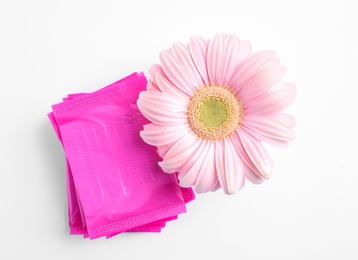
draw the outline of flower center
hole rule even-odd
[[[198,137],[212,141],[217,140],[221,140],[226,137],[230,136],[235,132],[241,121],[242,113],[242,108],[241,104],[234,93],[231,92],[227,87],[215,86],[206,86],[198,90],[190,100],[188,106],[188,123],[191,129]]]
[[[228,115],[227,106],[224,101],[220,100],[222,99],[209,98],[202,103],[201,111],[201,120],[204,125],[208,127],[218,127],[223,124],[226,120]]]

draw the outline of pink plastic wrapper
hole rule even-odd
[[[88,235],[84,221],[82,212],[73,181],[72,173],[69,165],[67,160],[67,174],[66,178],[67,182],[68,202],[68,215],[70,231],[70,234],[83,234],[86,238]],[[160,232],[162,227],[164,227],[166,222],[177,218],[175,215],[174,217],[168,218],[148,224],[131,229],[129,232]],[[192,189],[184,188],[180,188],[183,195],[185,202],[189,202],[195,198],[195,196]],[[54,118],[53,113],[48,114],[50,120],[59,139],[62,142],[61,136],[57,125]],[[77,94],[69,94],[66,98],[62,99],[65,101],[84,95],[86,93],[81,93]],[[138,73],[135,73],[121,80],[114,83],[114,84],[118,84],[121,82],[138,77]]]
[[[180,189],[175,175],[168,175],[162,172],[157,164],[159,159],[155,151],[139,138],[139,131],[146,122],[135,105],[139,92],[145,88],[146,80],[143,74],[133,74],[126,78],[91,94],[81,94],[69,95],[65,102],[53,106],[53,112],[48,115],[59,138],[62,142],[65,150],[68,162],[67,173],[67,180],[70,234],[83,234],[93,238],[104,236],[110,237],[118,233],[126,231],[144,231],[159,232],[161,228],[165,226],[165,222],[175,218],[186,211],[185,203],[195,198],[191,189]]]
[[[72,173],[69,165],[66,159],[66,171],[68,206],[68,216],[69,222],[70,234],[82,234],[88,237],[88,235],[84,221],[82,211],[77,195],[73,181]],[[167,220],[157,221],[157,222],[134,228],[129,231],[148,232],[160,232],[161,228],[165,226],[165,221]],[[59,139],[62,143],[62,140],[60,132],[52,112],[48,116]],[[138,77],[138,73],[133,73],[127,77],[116,82],[113,84],[118,84],[121,82]],[[80,93],[76,94],[69,94],[66,98],[62,99],[65,101],[84,95],[86,93]],[[189,193],[187,190],[185,193]]]
[[[85,224],[83,218],[82,210],[78,199],[73,180],[71,169],[67,160],[66,163],[66,176],[67,184],[68,206],[68,216],[69,222],[70,234],[82,234],[88,237],[88,235]],[[127,232],[160,232],[161,228],[165,227],[165,223],[172,220],[177,219],[177,216],[172,216],[174,217],[164,219],[128,230]],[[192,201],[195,197],[193,190],[190,188],[184,188],[180,187],[185,203]],[[59,139],[62,142],[61,136],[57,125],[54,118],[53,113],[48,114],[50,120]],[[70,94],[70,99],[84,94]],[[64,98],[64,100],[69,100],[69,98]],[[106,237],[112,237],[112,235]]]

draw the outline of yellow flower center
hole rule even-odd
[[[201,120],[204,125],[208,127],[218,127],[223,124],[226,120],[228,115],[227,106],[221,99],[216,99],[212,97],[202,102],[201,113]]]
[[[220,140],[233,134],[239,126],[241,122],[242,112],[242,106],[235,94],[230,91],[227,87],[217,86],[206,86],[198,90],[190,100],[188,106],[188,123],[191,129],[198,137],[212,141],[216,140]]]

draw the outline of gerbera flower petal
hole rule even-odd
[[[247,100],[257,96],[263,93],[273,87],[282,77],[286,71],[286,68],[277,63],[259,72],[255,75],[243,85],[238,94],[243,98],[241,99]]]
[[[272,145],[283,148],[287,148],[289,145],[291,140],[281,140],[272,138],[258,133],[250,128],[248,128],[244,126],[243,128],[248,132],[254,136],[255,136],[261,140],[266,142]],[[296,122],[295,118],[292,116],[287,114],[281,113],[281,114],[274,116],[273,119],[291,129],[295,126]]]
[[[161,158],[164,158],[167,153],[170,149],[175,143],[175,142],[171,143],[170,143],[166,145],[158,146],[157,145],[157,149],[158,147],[157,152]]]
[[[222,84],[222,85],[226,85],[229,81],[231,78],[235,70],[239,60],[240,45],[240,41],[238,37],[235,35],[230,35],[226,37],[225,44],[225,46],[224,67],[222,68],[222,72],[218,82]]]
[[[219,179],[214,186],[210,191],[212,191],[212,192],[217,190],[221,188],[221,183],[220,185]]]
[[[208,44],[203,38],[196,36],[192,36],[194,37],[191,37],[188,44],[192,59],[196,67],[202,78],[204,83],[208,83],[209,81],[206,63]]]
[[[239,92],[246,82],[259,72],[264,69],[268,67],[272,64],[278,62],[278,59],[274,57],[275,53],[272,51],[264,50],[266,51],[260,51],[253,54],[240,62],[237,66],[235,70],[229,83],[229,87],[230,86],[236,90],[236,92]]]
[[[252,136],[251,136],[243,130],[239,131],[237,136],[233,136],[231,139],[237,152],[245,163],[258,177],[262,179],[266,179],[270,178],[272,174],[273,166],[272,160],[266,150],[258,140]]]
[[[173,53],[179,62],[186,68],[187,68],[187,74],[190,78],[194,86],[199,87],[203,86],[204,84],[203,80],[194,63],[187,47],[180,43],[175,43],[172,47],[171,49]]]
[[[249,101],[245,103],[245,114],[250,114],[250,115],[254,114],[261,115],[277,115],[289,106],[294,100],[296,96],[296,86],[292,83],[283,83],[279,85],[279,89],[266,93],[262,94],[256,98]]]
[[[214,38],[209,44],[207,57],[208,63],[208,72],[211,84],[225,85],[231,79],[232,75],[236,68],[238,62],[239,54],[240,43],[239,38],[235,35],[231,35],[217,34]]]
[[[152,122],[158,125],[176,125],[185,124],[187,120],[187,115],[183,112],[176,112],[172,110],[165,108],[162,106],[153,105],[153,104],[145,102],[140,99],[137,100],[137,105],[141,113],[148,119]]]
[[[208,47],[207,60],[207,67],[209,79],[212,84],[222,84],[221,76],[222,74],[223,69],[225,66],[225,52],[226,52],[224,44],[224,35],[222,34],[216,34],[214,38],[211,41]]]
[[[162,75],[163,77],[165,74],[163,70],[161,65],[157,64],[153,64],[150,68],[149,70],[149,74],[150,78],[152,81],[155,80],[155,75],[158,73]]]
[[[278,120],[274,118],[265,116],[245,116],[245,125],[246,127],[251,129],[255,132],[262,136],[265,136],[269,138],[284,141],[290,141],[294,139],[295,137],[294,133],[291,128],[288,127]]]
[[[255,184],[259,184],[263,183],[266,179],[265,179],[261,177],[260,177],[255,173],[245,164],[244,166],[244,170],[245,178],[251,182],[251,183]]]
[[[201,169],[205,160],[207,156],[209,146],[209,142],[204,140],[201,144],[197,151],[193,156],[193,157],[189,159],[179,172],[178,177],[181,186],[184,187],[191,187],[195,185],[198,175],[201,171]]]
[[[253,136],[258,139],[274,146],[282,148],[286,148],[289,146],[290,142],[291,141],[280,140],[268,137],[264,135],[260,134],[254,130],[245,126],[242,126],[242,129],[249,133]]]
[[[198,174],[196,182],[194,186],[194,190],[198,193],[203,193],[215,190],[219,188],[220,187],[220,183],[218,183],[218,177],[216,172],[215,163],[215,144],[209,141],[207,150],[208,150],[203,163]]]
[[[198,145],[199,148],[200,144],[205,140],[201,140],[198,142],[198,141],[194,135],[190,132],[189,132],[181,138],[176,142],[173,145],[168,151],[164,157],[163,158],[164,160],[168,160],[179,155],[184,151],[188,150],[193,143],[200,143]]]
[[[198,150],[202,142],[202,139],[196,140],[192,133],[188,133],[176,142],[168,151],[163,159],[159,164],[164,171],[168,173],[179,172],[186,163]]]
[[[215,156],[216,168],[219,181],[223,189],[226,194],[233,194],[240,190],[245,184],[244,179],[243,167],[242,162],[239,157],[233,145],[230,140],[224,139],[224,142],[216,142],[215,152]]]
[[[154,88],[157,90],[159,90],[159,89],[156,82],[155,77],[156,74],[159,73],[163,75],[164,73],[161,66],[158,64],[154,64],[150,67],[149,71],[149,75],[150,79],[147,85],[147,90],[151,91],[153,87]]]
[[[174,56],[169,50],[163,50],[160,54],[160,60],[162,64],[162,67],[169,80],[180,89],[180,90],[189,95],[193,94],[195,90],[195,87],[192,82],[188,76],[187,70]]]
[[[296,121],[295,117],[292,116],[288,114],[282,113],[280,114],[275,117],[276,119],[290,128],[291,128],[295,127],[296,123]]]
[[[176,141],[182,137],[189,132],[189,129],[187,125],[183,125],[161,126],[152,124],[148,124],[140,133],[141,138],[147,143],[151,145],[158,146],[162,146],[170,144]],[[153,127],[148,127],[148,126],[152,126]]]
[[[181,100],[177,98],[172,95],[160,92],[153,92],[148,91],[144,92],[139,93],[139,99],[142,101],[154,106],[159,106],[172,111],[175,112],[186,112],[186,109],[187,110],[185,101]]]
[[[156,83],[154,82],[148,82],[146,88],[147,91],[153,91],[157,92],[160,91]]]
[[[158,73],[155,75],[156,83],[161,92],[172,95],[174,97],[183,100],[187,100],[188,96],[188,95],[179,90],[177,87],[172,84],[169,80],[159,73]]]
[[[245,59],[249,57],[251,53],[251,49],[252,49],[251,45],[249,41],[243,40],[244,41],[240,41],[240,46],[239,50],[238,61],[240,62]],[[236,68],[235,69],[236,71]]]

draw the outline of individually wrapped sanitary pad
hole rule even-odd
[[[177,215],[186,212],[186,203],[194,199],[193,189],[179,187],[176,175],[170,175],[163,172],[158,165],[159,157],[155,149],[143,142],[139,135],[144,124],[148,123],[139,111],[136,105],[136,101],[140,92],[144,90],[147,83],[143,73],[135,73],[95,92],[87,94],[71,94],[66,97],[63,102],[52,106],[54,112],[47,114],[62,145],[66,154],[66,173],[68,200],[68,214],[70,230],[70,234],[81,234],[92,239],[105,236],[109,238],[122,232],[160,232],[167,222],[177,219]]]

